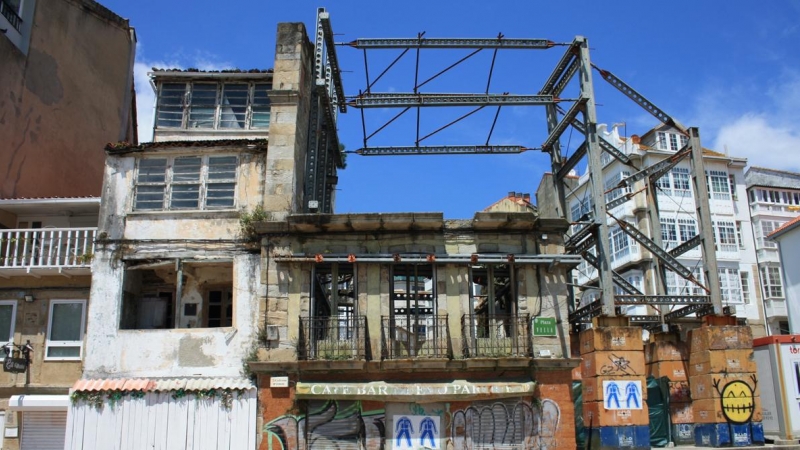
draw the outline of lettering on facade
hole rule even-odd
[[[461,383],[438,383],[421,385],[417,384],[352,383],[301,383],[297,383],[297,394],[304,397],[336,398],[347,397],[391,397],[410,398],[422,396],[462,396],[466,397],[483,396],[498,396],[532,394],[535,386],[534,382],[522,383],[485,384]]]

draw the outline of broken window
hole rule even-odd
[[[517,314],[517,296],[515,268],[509,264],[486,264],[470,266],[470,297],[471,309],[469,315],[465,316],[463,326],[468,338],[469,356],[507,356],[524,354],[527,349],[524,336],[527,336],[527,317],[520,319]]]
[[[446,336],[446,317],[438,317],[435,292],[435,269],[433,264],[395,264],[390,267],[390,293],[389,316],[384,318],[384,332],[390,339],[387,350],[389,358],[400,358],[421,356],[436,357],[445,357],[447,349],[442,338]]]
[[[221,209],[229,209],[235,206],[236,173],[238,164],[238,156],[230,155],[187,156],[164,158],[143,158],[139,160],[135,191],[134,210],[140,211],[144,210]]]
[[[268,128],[270,116],[270,104],[268,93],[272,88],[271,83],[223,82],[218,83],[200,82],[181,83],[177,82],[163,82],[159,84],[156,118],[156,128],[213,129],[238,130]]]
[[[162,329],[208,327],[206,328],[229,327],[233,325],[233,315],[232,262],[193,262],[168,260],[170,261],[129,263],[125,273],[123,285],[123,300],[120,329]]]
[[[340,359],[363,358],[364,352],[365,321],[357,315],[355,265],[351,263],[325,263],[315,265],[312,270],[311,303],[310,318],[302,319],[301,336],[303,357],[310,359]]]

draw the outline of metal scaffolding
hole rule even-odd
[[[658,314],[650,316],[629,316],[629,323],[650,327],[659,326],[688,315],[725,315],[731,312],[722,306],[702,151],[698,128],[687,128],[612,73],[591,63],[588,40],[580,35],[569,43],[559,43],[545,39],[508,39],[501,34],[494,38],[427,38],[422,32],[415,38],[361,39],[335,44],[363,52],[365,85],[356,95],[344,96],[335,52],[329,40],[330,24],[327,13],[322,12],[318,28],[317,51],[317,76],[325,79],[326,93],[332,104],[344,113],[346,105],[360,111],[363,136],[363,147],[349,152],[364,156],[454,154],[515,154],[536,148],[550,157],[557,215],[575,224],[567,204],[567,184],[572,169],[586,163],[591,209],[578,220],[580,226],[564,238],[567,255],[580,256],[598,271],[597,285],[592,288],[600,292],[600,299],[580,308],[573,306],[569,319],[575,326],[598,316],[613,317],[620,314],[620,307],[628,305],[650,305]],[[677,129],[688,137],[688,144],[670,157],[645,168],[636,167],[629,157],[598,133],[593,76],[594,72],[661,122]],[[687,156],[691,164],[690,175],[694,188],[700,234],[670,251],[664,249],[661,240],[656,182]],[[551,50],[558,47],[566,49],[537,94],[489,93],[498,50]],[[611,268],[609,224],[614,224],[653,255],[658,280],[653,295],[646,295]],[[548,135],[540,146],[513,145],[491,145],[491,139],[502,106],[543,106]],[[485,91],[472,93],[423,92],[420,88],[484,50],[493,52]],[[454,145],[424,146],[420,142],[487,107],[495,107],[496,111],[485,142]],[[370,139],[413,108],[417,113],[414,145],[369,147]],[[413,90],[405,93],[374,92],[372,87],[408,53],[416,54]],[[644,184],[643,188],[606,203],[603,179],[603,151],[636,172],[621,180],[618,187],[633,189],[635,183]],[[420,80],[420,51],[466,49],[472,51],[426,80]],[[637,196],[645,194],[649,222],[647,234],[610,214],[609,210]],[[441,108],[466,106],[476,108],[424,136],[420,135],[420,109],[428,107]],[[706,295],[667,295],[665,290],[667,270],[698,286]],[[388,49],[401,50],[400,54],[385,67],[375,79],[370,78],[368,52]],[[679,262],[676,257],[697,246],[702,247],[705,275],[702,282],[695,278],[692,270]],[[374,108],[401,108],[398,113],[368,135],[364,112]],[[585,139],[571,156],[562,151],[561,140],[567,130],[577,130]],[[328,73],[322,71],[322,48],[324,42],[328,51]],[[579,91],[571,98],[561,97],[566,89],[576,85]],[[321,151],[315,155],[315,167],[322,167]],[[319,170],[309,165],[310,183]],[[615,295],[615,286],[623,293]],[[326,105],[325,111],[335,111]]]

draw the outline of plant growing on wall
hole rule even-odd
[[[241,211],[239,219],[240,231],[242,238],[250,242],[255,242],[258,238],[258,234],[255,228],[255,224],[265,220],[268,218],[268,214],[261,205],[257,205],[251,212],[245,209]]]

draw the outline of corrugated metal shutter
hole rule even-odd
[[[38,411],[36,412],[22,412],[22,429],[20,450],[64,450],[65,442],[67,411]]]
[[[521,399],[510,398],[476,402],[472,403],[477,412],[477,417],[473,417],[472,441],[474,449],[515,450],[523,448],[525,421]]]

